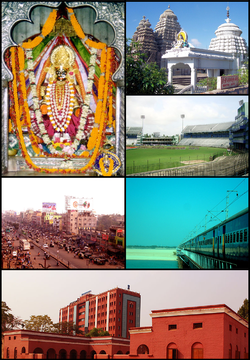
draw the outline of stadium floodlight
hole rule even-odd
[[[141,115],[142,125],[142,134],[143,136],[143,131],[144,123],[145,115]]]
[[[181,114],[180,117],[181,115],[182,123],[182,132],[183,130],[183,119],[185,118],[185,114]]]

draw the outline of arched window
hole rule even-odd
[[[197,342],[192,345],[192,359],[202,359],[203,357],[203,345],[201,343]]]
[[[6,350],[6,358],[9,359],[9,346]]]
[[[56,359],[56,353],[54,349],[53,348],[49,348],[51,349],[48,349],[47,354],[47,359]]]
[[[14,351],[14,359],[17,359],[17,348],[15,346]]]
[[[106,353],[103,349],[102,351],[101,349],[100,354],[106,354]]]
[[[143,344],[139,346],[137,350],[137,354],[149,354],[149,350],[147,346]]]
[[[83,349],[80,353],[80,359],[86,359],[87,357],[86,351],[84,350]]]
[[[239,359],[240,357],[240,350],[239,352],[238,347],[236,344],[235,358],[235,359]]]
[[[59,352],[59,359],[66,359],[67,357],[67,353],[65,349],[61,349]]]
[[[70,359],[77,359],[77,351],[73,349],[70,351]]]
[[[232,359],[232,346],[230,343],[229,348],[229,354],[228,358],[231,359]]]
[[[170,343],[167,347],[167,359],[177,359],[178,357],[178,352],[177,345],[174,343]]]
[[[22,348],[21,352],[24,353],[25,353],[25,347],[22,347]]]

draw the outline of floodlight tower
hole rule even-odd
[[[185,118],[185,114],[181,114],[180,117],[181,115],[182,123],[182,131],[183,133],[183,119]],[[181,135],[181,140],[183,136],[183,135],[182,133]]]
[[[141,115],[142,125],[142,134],[143,136],[143,131],[144,123],[145,115]]]

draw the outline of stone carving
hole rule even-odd
[[[148,62],[157,62],[159,67],[161,63],[161,55],[165,54],[166,50],[171,49],[172,45],[176,38],[176,35],[181,31],[181,27],[177,20],[177,17],[172,10],[168,7],[160,17],[159,21],[156,26],[154,31],[150,29],[151,23],[150,25],[149,20],[145,20],[145,15],[139,24],[135,33],[134,32],[133,40],[142,42],[142,51],[149,54]]]
[[[121,57],[121,63],[117,71],[113,76],[114,81],[124,80],[124,3],[122,2],[117,3],[99,2],[93,2],[88,1],[84,2],[66,2],[66,5],[72,8],[81,6],[82,5],[88,5],[95,9],[97,14],[96,22],[101,20],[106,21],[114,28],[115,34],[115,41],[110,45],[120,51]],[[53,8],[57,8],[62,2],[3,2],[2,5],[2,78],[9,81],[12,80],[12,75],[5,65],[3,59],[3,55],[6,49],[14,45],[16,45],[11,38],[10,33],[15,23],[21,20],[26,20],[31,22],[29,16],[33,7],[35,6],[42,5]]]

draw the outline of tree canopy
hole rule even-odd
[[[10,330],[14,330],[12,329],[18,328],[22,325],[22,321],[19,317],[15,317],[10,311],[12,310],[7,306],[6,302],[2,301],[1,305],[2,309],[1,310],[2,328],[2,333],[5,331]]]
[[[141,52],[141,44],[130,39],[127,39],[126,46],[126,91],[127,95],[142,95],[147,94],[151,95],[156,94],[174,94],[174,87],[168,84],[168,80],[167,73],[165,69],[159,69],[156,63],[146,63],[147,55]]]
[[[25,320],[24,323],[26,331],[27,330],[31,330],[43,332],[51,332],[53,329],[54,324],[50,317],[47,315],[37,315],[39,316],[32,315],[29,320]]]
[[[100,328],[96,328],[94,327],[93,329],[89,331],[90,332],[86,334],[86,337],[90,337],[105,336],[110,336],[109,332],[108,331],[104,331],[104,330]]]
[[[73,321],[67,322],[65,321],[60,323],[56,323],[52,326],[54,326],[52,332],[56,333],[72,335],[84,335],[84,333],[80,328],[78,325],[73,324]]]
[[[239,315],[247,321],[250,321],[248,320],[249,318],[249,300],[247,299],[245,299],[242,306],[239,309],[237,313]]]

